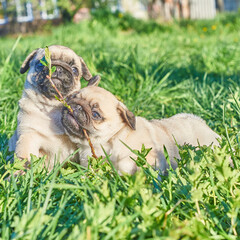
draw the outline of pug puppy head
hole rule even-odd
[[[84,135],[82,129],[86,129],[91,140],[102,142],[106,142],[113,138],[115,134],[119,132],[126,127],[130,131],[135,129],[136,122],[134,114],[128,110],[126,106],[118,100],[114,95],[102,88],[95,86],[89,86],[84,88],[79,91],[74,93],[68,97],[67,102],[71,107],[73,109],[73,113],[70,112],[68,108],[64,107],[62,111],[62,123],[65,129],[65,132],[69,135],[72,142],[79,143],[84,140]]]
[[[77,55],[73,50],[64,46],[53,45],[48,48],[51,54],[51,64],[56,67],[56,71],[52,73],[52,77],[51,78],[54,83],[63,96],[64,97],[75,90],[80,88],[80,78],[82,77],[88,81],[92,78],[92,76],[82,58]],[[44,60],[45,52],[45,48],[39,48],[27,56],[21,67],[20,72],[22,74],[26,72],[29,69],[27,80],[30,84],[35,86],[43,95],[49,99],[54,99],[57,94],[56,90],[52,86],[47,76],[49,72],[48,68],[41,63],[40,60]]]

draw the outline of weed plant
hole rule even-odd
[[[158,239],[239,239],[240,229],[240,145],[239,141],[240,105],[240,37],[239,18],[234,15],[221,15],[216,20],[202,21],[175,22],[156,27],[152,23],[145,22],[141,31],[137,28],[144,23],[126,16],[117,15],[106,21],[101,16],[78,24],[63,25],[41,34],[18,37],[5,37],[0,39],[0,194],[0,239]],[[84,168],[66,159],[64,168],[58,163],[50,173],[41,165],[45,158],[38,159],[33,155],[31,168],[26,174],[17,178],[12,175],[15,170],[23,168],[23,161],[17,160],[13,163],[7,162],[8,151],[7,144],[17,125],[18,101],[20,99],[26,75],[19,75],[20,64],[33,49],[52,44],[67,45],[82,56],[93,74],[100,74],[102,78],[100,86],[109,90],[125,103],[134,114],[149,118],[165,118],[181,112],[194,113],[206,120],[207,124],[221,136],[220,148],[202,147],[196,149],[190,146],[180,147],[181,160],[176,171],[170,169],[168,176],[161,176],[161,182],[158,172],[145,165],[145,159],[148,149],[142,148],[135,151],[136,161],[141,170],[132,176],[120,176],[111,163],[111,156],[102,156],[99,160],[93,159],[91,168]],[[230,157],[234,167],[229,166]],[[122,28],[123,18],[126,23]],[[5,180],[8,175],[11,181]],[[86,85],[82,79],[82,86]],[[131,21],[136,21],[134,26]]]

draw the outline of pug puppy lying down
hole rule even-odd
[[[80,149],[79,156],[81,165],[88,166],[88,160],[87,156],[91,156],[91,150],[83,133],[82,128],[86,129],[91,140],[97,156],[104,155],[101,146],[105,149],[111,160],[117,169],[121,172],[132,174],[138,169],[135,163],[129,157],[135,157],[127,147],[123,145],[123,142],[133,149],[141,149],[143,143],[146,148],[152,148],[146,159],[149,164],[160,170],[164,174],[169,167],[164,155],[164,146],[167,148],[171,164],[174,169],[178,166],[174,158],[180,158],[176,141],[179,145],[190,144],[194,146],[205,145],[218,145],[217,139],[221,137],[210,129],[202,119],[194,115],[181,113],[173,116],[167,119],[155,120],[147,120],[141,117],[135,117],[122,102],[118,101],[114,95],[100,87],[92,86],[82,89],[68,97],[68,103],[74,111],[71,114],[65,106],[62,112],[62,121],[66,134],[68,134],[72,143],[77,144]]]
[[[45,56],[45,48],[39,48],[28,55],[21,67],[20,72],[22,74],[29,70],[24,87],[22,97],[19,102],[18,125],[15,133],[9,142],[9,151],[15,151],[18,158],[29,159],[31,154],[41,157],[46,154],[48,156],[46,165],[48,165],[51,171],[55,158],[61,162],[65,159],[77,149],[76,144],[70,141],[65,133],[61,123],[61,115],[62,103],[56,100],[57,93],[46,76],[49,74],[48,68],[41,64],[40,60]],[[91,82],[92,76],[82,58],[77,55],[73,50],[64,46],[53,45],[49,47],[51,55],[52,66],[56,66],[56,70],[52,75],[52,80],[64,98],[73,92],[80,89],[80,78],[82,77],[86,80]]]

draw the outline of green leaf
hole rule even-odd
[[[48,66],[46,62],[42,60],[39,61],[43,64],[41,65]]]
[[[167,149],[165,145],[163,145],[164,151],[164,155],[169,166],[169,169],[172,170],[174,169],[172,168],[169,156]]]
[[[55,96],[56,100],[61,101],[55,94],[54,98]]]
[[[45,57],[48,64],[51,64],[51,56],[48,46],[46,46],[45,49]]]
[[[56,70],[56,66],[53,66],[51,69],[51,73],[55,72]]]
[[[193,189],[191,192],[193,202],[194,201],[198,201],[202,199],[203,193],[202,189]]]

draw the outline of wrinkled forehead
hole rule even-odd
[[[113,108],[116,108],[118,101],[114,95],[108,91],[102,88],[93,86],[88,86],[90,87],[86,87],[80,90],[79,94],[80,98],[87,100],[91,105],[97,104],[103,111],[109,111]]]
[[[51,59],[54,60],[59,60],[64,62],[70,65],[81,65],[81,63],[79,57],[74,51],[69,48],[62,46],[51,46],[50,45],[49,50],[51,54]],[[43,58],[45,54],[45,49],[39,49],[37,54],[36,59],[39,60]]]

